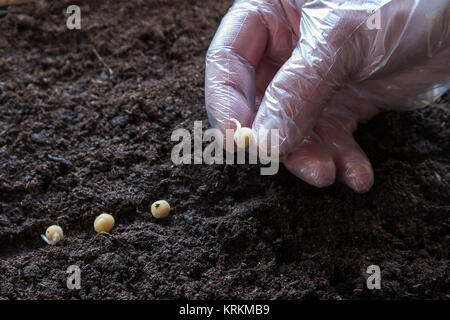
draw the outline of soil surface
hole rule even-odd
[[[204,120],[204,130],[208,127],[204,103],[204,55],[220,21],[232,1],[195,0],[189,1],[64,1],[41,2],[36,8],[31,5],[11,7],[9,16],[0,20],[0,299],[44,298],[121,299],[205,298],[218,299],[240,298],[247,299],[380,299],[449,298],[450,129],[448,94],[426,109],[405,113],[386,113],[359,127],[357,139],[372,161],[376,180],[372,190],[365,194],[356,194],[341,184],[322,189],[312,187],[293,176],[283,166],[276,176],[261,176],[259,165],[173,165],[169,156],[175,143],[170,141],[171,132],[179,127],[193,130],[194,120]],[[95,235],[92,221],[101,212],[111,213],[117,220],[111,235]],[[66,238],[56,246],[49,246],[39,237],[51,223],[62,225]],[[66,30],[66,9],[69,4],[80,4],[82,12],[82,30]],[[150,213],[151,202],[166,198],[173,208],[168,219],[156,220]],[[66,270],[71,264],[81,267],[81,290],[67,290]],[[381,290],[366,289],[367,267],[374,264],[381,267]]]

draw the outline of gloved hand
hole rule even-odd
[[[205,88],[207,113],[211,124],[223,131],[236,128],[232,118],[237,119],[243,126],[252,127],[259,146],[270,142],[268,137],[259,135],[263,130],[278,129],[280,159],[290,171],[308,183],[320,187],[332,184],[336,176],[354,190],[360,192],[368,191],[373,183],[373,171],[369,161],[352,136],[358,122],[368,120],[381,111],[389,109],[405,110],[426,106],[450,88],[450,0],[344,0],[315,1],[295,0],[237,0],[224,18],[207,53]]]

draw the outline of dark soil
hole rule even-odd
[[[177,128],[192,129],[194,120],[204,120],[204,129],[208,127],[204,105],[204,55],[217,26],[232,1],[195,0],[109,1],[48,1],[37,8],[27,5],[10,8],[10,15],[0,21],[0,299],[39,298],[116,298],[120,299],[203,298],[285,299],[338,298],[426,298],[449,299],[450,132],[448,95],[428,108],[408,113],[387,113],[358,128],[357,137],[373,164],[377,181],[370,192],[360,195],[339,184],[323,189],[316,189],[297,179],[283,167],[276,176],[261,176],[257,165],[194,165],[174,166],[170,160],[172,131]],[[101,212],[109,212],[117,219],[112,235],[96,235],[93,229],[94,218]],[[67,31],[65,9],[73,3],[82,5],[82,31]],[[64,227],[65,239],[56,246],[48,246],[39,236],[52,223]],[[170,217],[160,222],[150,215],[150,204],[157,199],[167,199],[173,208]],[[366,268],[374,263],[382,269],[381,290],[368,290],[365,284]],[[74,264],[81,267],[81,290],[68,290],[66,268]],[[94,52],[94,48],[114,72],[112,77]]]

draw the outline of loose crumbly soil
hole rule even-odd
[[[0,20],[0,298],[163,299],[181,298],[194,299],[264,298],[285,299],[347,298],[358,299],[449,298],[450,127],[448,95],[426,109],[407,113],[394,112],[381,115],[357,130],[357,139],[372,161],[377,181],[370,192],[360,195],[339,184],[323,189],[316,189],[292,176],[283,166],[276,176],[261,176],[258,165],[194,165],[174,166],[170,159],[172,130],[179,128],[192,129],[194,120],[204,120],[204,129],[208,127],[204,105],[204,56],[215,30],[232,1],[195,0],[107,1],[46,1],[37,7],[27,5],[10,8],[10,16]],[[96,235],[93,229],[94,218],[101,212],[109,212],[117,219],[112,235]],[[66,7],[75,3],[82,8],[82,30],[73,32],[66,29]],[[56,246],[48,246],[39,236],[52,223],[64,227],[65,239]],[[374,263],[382,269],[382,290],[369,291],[365,286],[366,268]],[[171,216],[163,221],[155,220],[150,213],[151,202],[166,198],[172,206]],[[70,264],[81,267],[81,290],[67,290],[66,269]],[[94,53],[94,48],[113,71],[112,76]]]

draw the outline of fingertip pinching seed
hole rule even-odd
[[[234,141],[238,148],[243,149],[244,149],[249,146],[249,145],[253,140],[253,133],[251,128],[246,127],[242,127],[239,121],[233,118],[229,120],[233,121],[236,125],[236,130],[234,136]]]
[[[112,215],[105,213],[103,213],[98,216],[97,217],[94,222],[94,228],[97,233],[105,232],[108,233],[112,230],[113,226],[114,228],[115,221]]]
[[[154,217],[158,219],[161,219],[167,217],[171,209],[169,204],[167,201],[163,200],[159,200],[155,202],[154,202],[151,207],[151,212]]]
[[[54,245],[63,239],[63,231],[61,227],[56,225],[51,225],[53,226],[48,227],[44,236],[42,233],[41,237],[46,243],[50,245]]]

